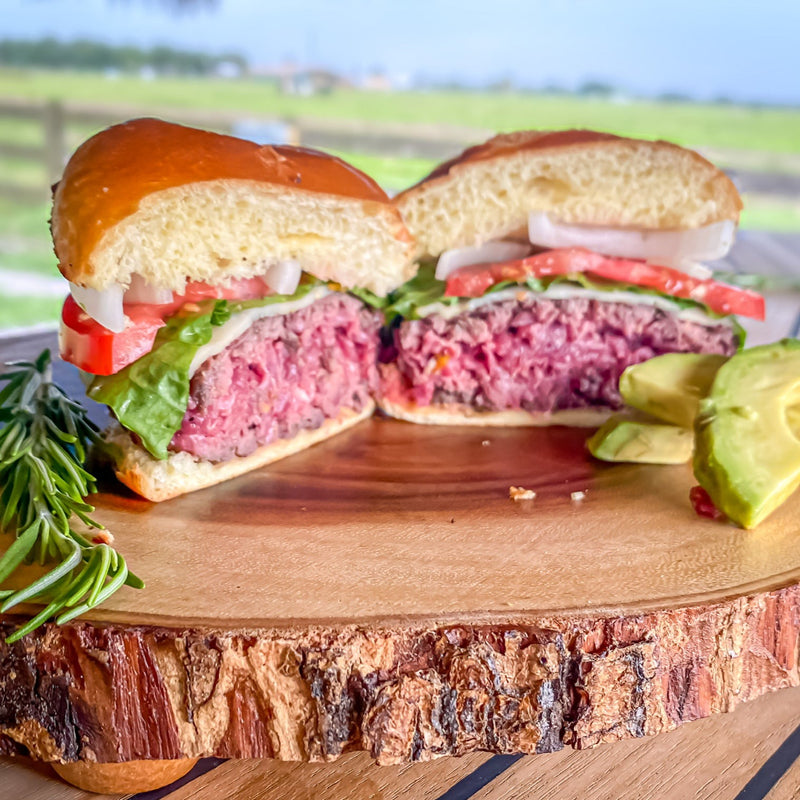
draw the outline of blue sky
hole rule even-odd
[[[705,100],[723,95],[737,99],[800,104],[800,2],[793,0],[560,0],[288,0],[282,3],[254,0],[222,0],[177,15],[158,0],[0,0],[0,37],[33,38],[49,35],[64,39],[81,37],[146,46],[165,44],[212,52],[239,51],[255,65],[272,65],[286,58],[330,67],[354,76],[379,67],[393,74],[460,80],[480,84],[507,77],[531,87],[556,84],[572,89],[587,79],[600,79],[637,93],[652,94],[676,90]]]

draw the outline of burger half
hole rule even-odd
[[[418,245],[419,273],[391,296],[386,315],[394,321],[383,357],[380,405],[390,415],[416,422],[490,425],[598,424],[621,403],[617,381],[627,366],[667,352],[733,353],[743,344],[743,334],[732,314],[764,319],[763,297],[717,281],[702,262],[723,257],[731,246],[742,203],[731,180],[700,155],[669,143],[636,140],[575,129],[561,132],[521,132],[498,136],[437,167],[429,176],[394,199]]]
[[[383,295],[411,276],[413,244],[396,208],[373,180],[338,158],[300,147],[268,146],[151,119],[138,119],[107,129],[85,142],[73,155],[54,193],[52,232],[60,269],[72,288],[62,311],[60,354],[88,374],[88,396],[108,405],[119,424],[108,434],[117,451],[115,472],[121,481],[150,500],[160,500],[216,483],[300,450],[329,437],[373,413],[380,316],[360,299]]]

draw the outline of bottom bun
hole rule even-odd
[[[50,765],[62,779],[82,790],[102,794],[123,794],[147,792],[161,788],[177,780],[187,774],[197,762],[197,759],[178,759],[174,760],[145,760],[115,763],[97,763],[79,762],[62,764],[54,763]]]
[[[115,456],[114,471],[121,482],[148,500],[157,502],[220,483],[303,450],[335,435],[371,416],[375,407],[371,400],[360,412],[344,408],[337,417],[326,420],[319,428],[301,431],[291,439],[282,439],[263,446],[248,455],[217,463],[200,459],[187,452],[173,453],[165,460],[155,459],[145,450],[133,442],[129,433],[116,423],[105,434],[106,440],[119,449]]]
[[[378,402],[379,408],[388,415],[400,419],[420,424],[443,425],[513,427],[561,425],[579,427],[599,427],[614,412],[609,408],[566,409],[549,413],[539,412],[530,412],[520,409],[511,409],[500,411],[482,411],[460,404],[450,404],[423,406],[397,403],[383,399]]]

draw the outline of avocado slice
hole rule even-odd
[[[724,356],[712,354],[675,353],[658,356],[627,368],[620,377],[619,388],[623,399],[627,405],[647,413],[659,419],[679,426],[691,428],[699,409],[700,400],[707,395],[718,371],[728,359]]]
[[[734,356],[719,370],[708,397],[701,402],[699,415],[695,423],[696,445],[693,465],[696,478],[719,508],[732,520],[746,528],[755,527],[783,502],[800,484],[800,339],[783,341],[746,350]]]
[[[678,464],[687,462],[691,458],[693,445],[693,431],[689,429],[652,422],[643,422],[616,415],[603,424],[587,442],[587,446],[592,455],[601,460],[613,462],[626,462],[656,464]]]

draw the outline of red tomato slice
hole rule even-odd
[[[696,300],[718,314],[736,314],[763,320],[765,313],[764,298],[756,292],[732,286],[709,279],[700,279],[692,277],[672,268],[654,265],[642,261],[608,257],[580,248],[553,249],[520,260],[491,264],[472,265],[455,270],[447,278],[445,295],[459,297],[480,297],[495,284],[505,281],[523,281],[528,277],[548,277],[578,272],[587,273],[608,280],[626,283],[652,289],[676,298]]]
[[[238,279],[231,281],[230,285],[226,287],[214,286],[204,282],[188,282],[184,294],[175,296],[175,300],[179,305],[188,302],[196,302],[207,299],[243,300],[263,297],[274,293],[260,276],[248,279]]]
[[[201,282],[188,282],[183,294],[175,295],[171,303],[156,305],[136,303],[123,305],[129,321],[122,333],[114,333],[98,323],[81,309],[70,295],[63,306],[59,337],[60,353],[63,359],[90,373],[98,375],[108,375],[116,373],[151,350],[158,330],[181,307],[209,299],[245,300],[267,296],[273,292],[261,278],[234,280],[228,287],[217,287]]]
[[[707,517],[714,520],[727,520],[726,515],[716,507],[711,498],[705,489],[698,485],[691,488],[689,493],[690,501],[697,515]]]
[[[111,332],[86,314],[74,300],[72,296],[68,296],[63,307],[59,337],[59,346],[61,357],[85,371],[100,375],[111,375],[151,350],[158,329],[165,324],[158,310],[163,307],[143,304],[125,306],[125,312],[131,321],[121,333]]]

